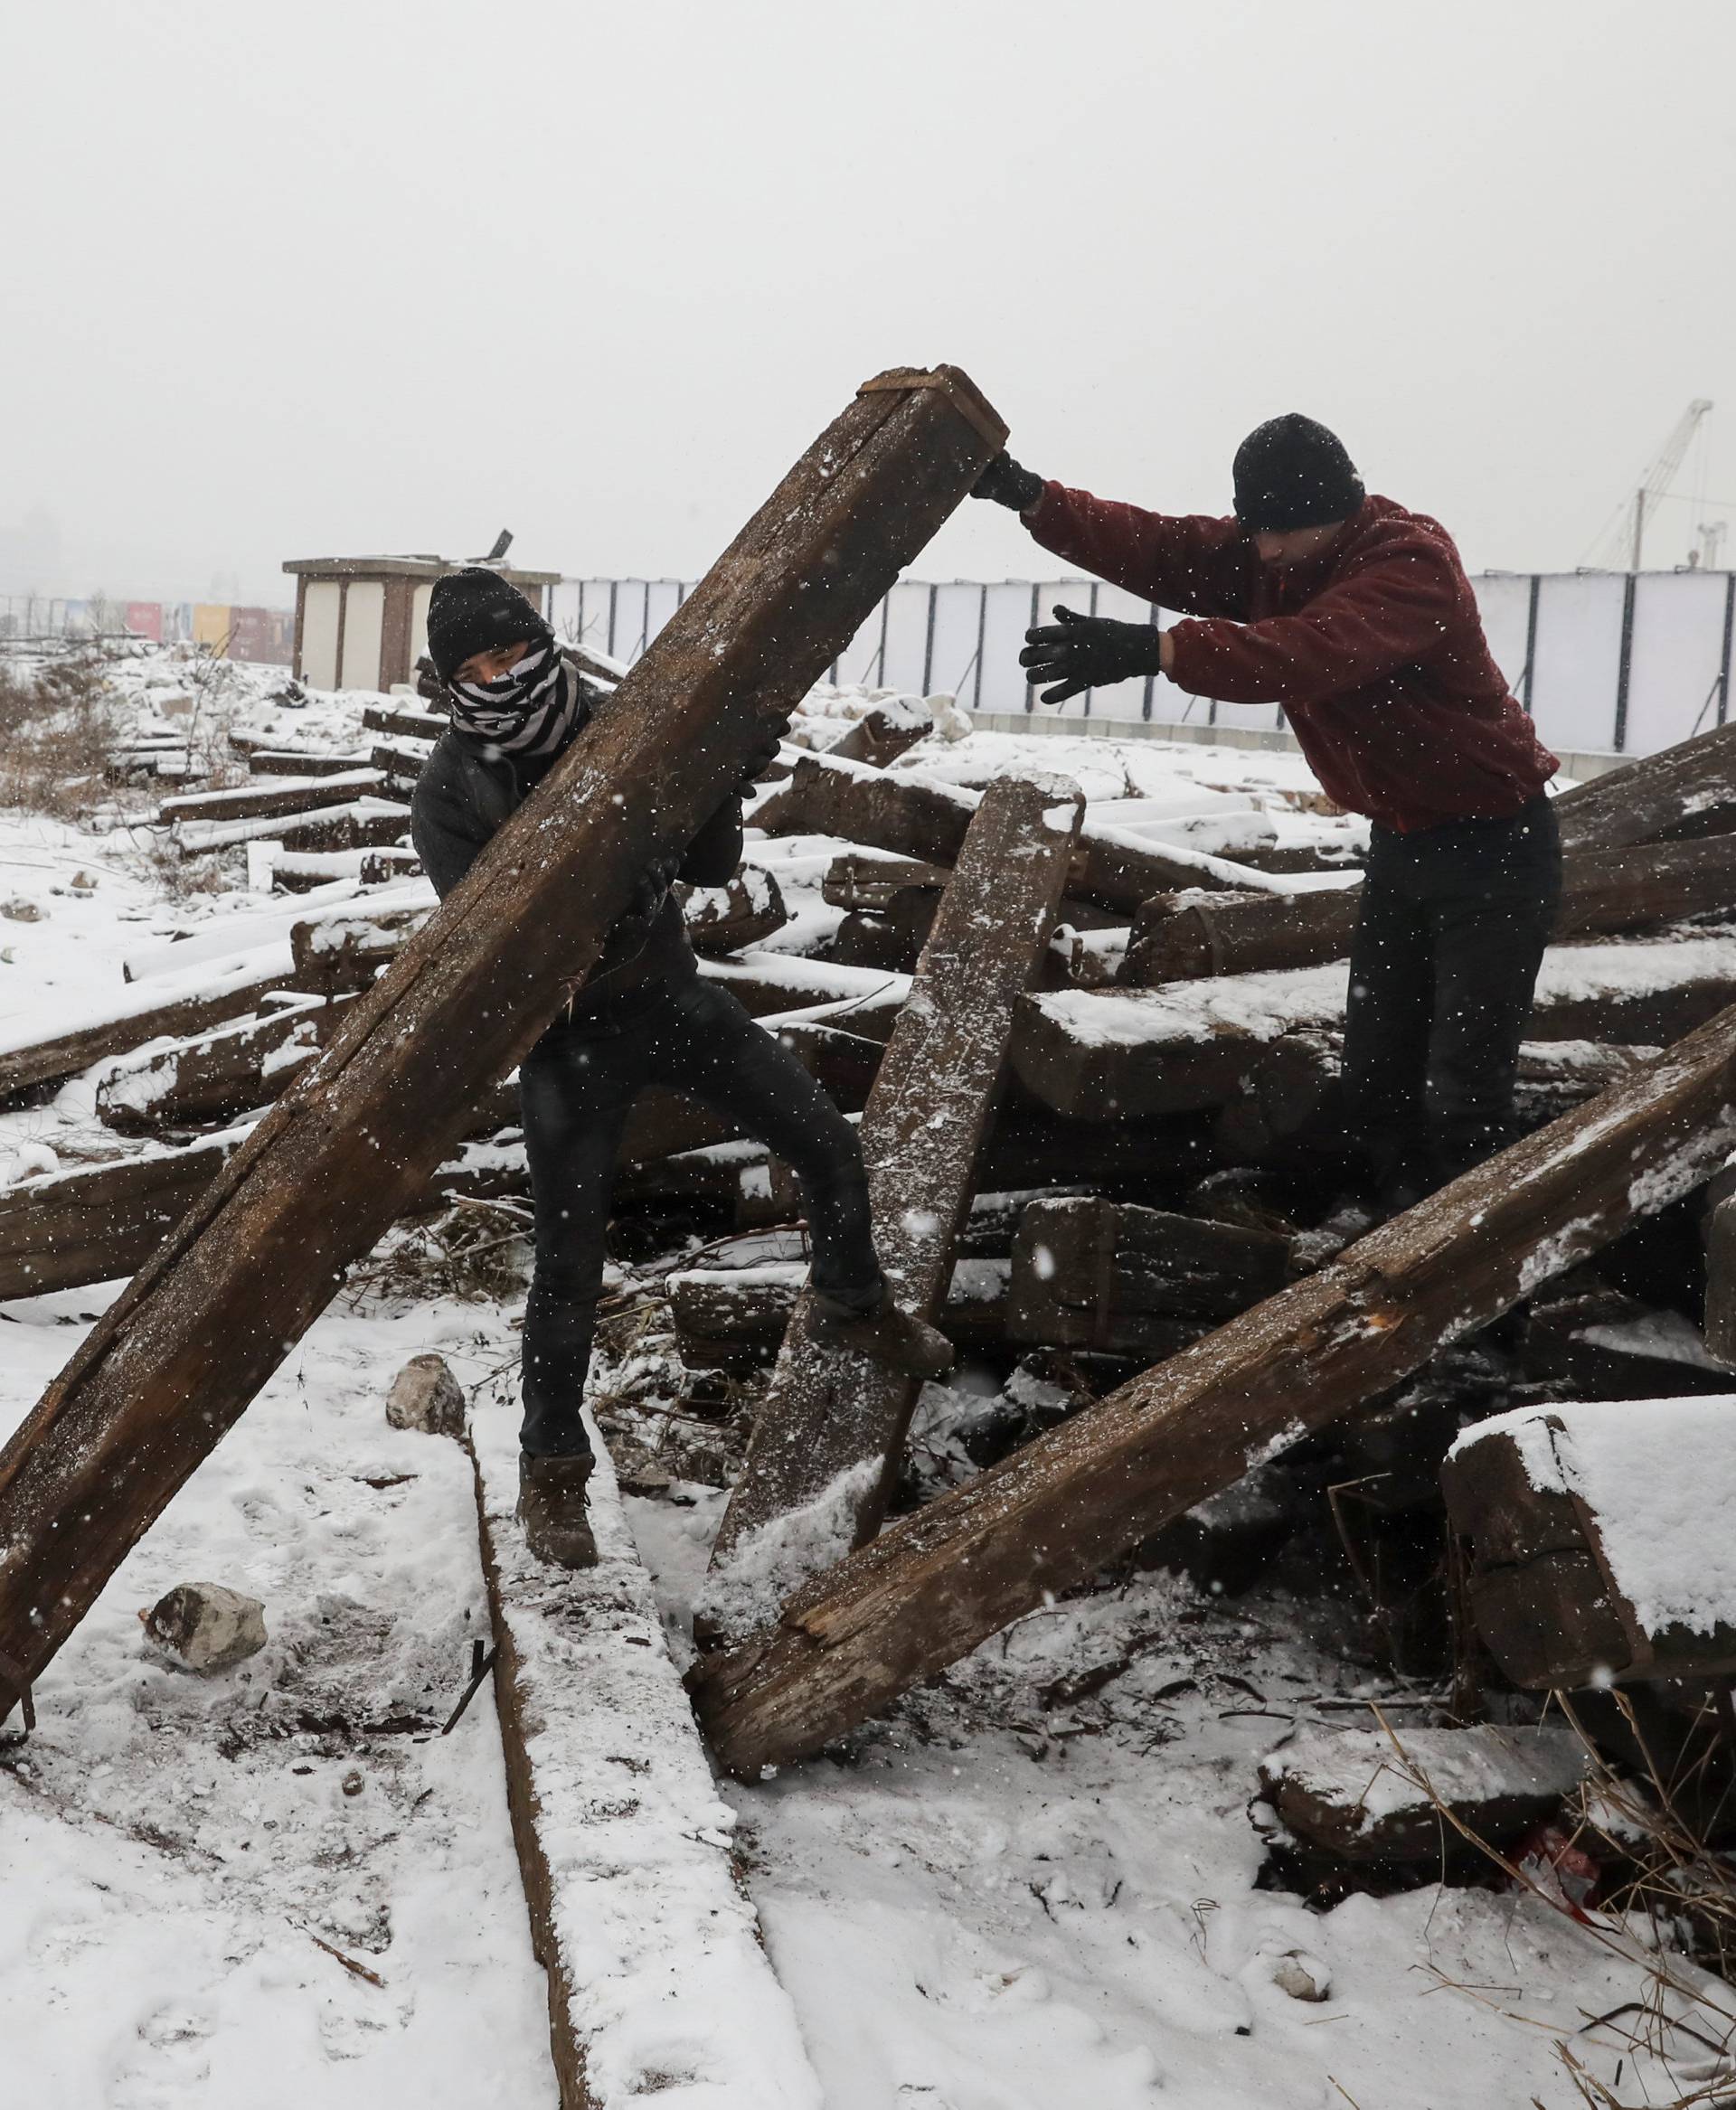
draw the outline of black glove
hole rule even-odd
[[[672,857],[651,862],[641,874],[619,921],[638,926],[648,926],[656,918],[679,872],[681,859]]]
[[[1019,661],[1033,686],[1050,681],[1058,684],[1041,694],[1041,702],[1056,705],[1090,688],[1110,684],[1130,677],[1160,672],[1160,632],[1155,626],[1086,616],[1061,606],[1055,606],[1056,625],[1029,628]]]
[[[1032,506],[1042,494],[1045,479],[1024,468],[1004,450],[988,464],[970,493],[973,497],[992,501],[1021,513]]]
[[[752,795],[758,788],[758,781],[767,768],[778,758],[782,732],[788,730],[786,720],[778,733],[769,735],[763,744],[753,750],[744,766],[743,773],[736,787],[737,796],[745,797]]]

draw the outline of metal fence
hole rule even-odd
[[[1472,580],[1495,656],[1546,741],[1563,751],[1646,754],[1726,720],[1729,709],[1736,572],[1686,570],[1639,573],[1482,574]],[[1109,585],[1080,578],[1045,581],[899,583],[877,608],[832,668],[833,680],[924,695],[945,692],[972,711],[1014,714],[1035,707],[1016,660],[1025,630],[1059,602],[1090,613],[1161,624],[1174,617]],[[567,580],[552,590],[556,627],[631,664],[691,591],[690,583],[670,579]],[[1246,707],[1190,697],[1156,677],[1086,693],[1045,717],[1281,729],[1283,713],[1275,706]]]

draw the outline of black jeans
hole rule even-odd
[[[1465,820],[1408,834],[1374,827],[1352,958],[1343,1075],[1353,1128],[1383,1186],[1403,1182],[1426,1189],[1458,1175],[1510,1142],[1516,1058],[1561,895],[1561,852],[1556,822],[1549,799],[1540,795],[1511,820]]]
[[[614,1000],[607,1022],[556,1020],[520,1067],[520,1097],[534,1203],[534,1272],[524,1322],[522,1448],[537,1455],[589,1452],[580,1410],[603,1271],[614,1171],[628,1109],[640,1088],[653,1082],[678,1089],[766,1144],[793,1167],[807,1205],[814,1286],[850,1305],[872,1305],[882,1283],[873,1239],[865,1173],[855,1131],[788,1050],[758,1024],[733,996],[694,977],[651,984]]]

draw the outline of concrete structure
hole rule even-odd
[[[297,579],[293,667],[296,674],[316,688],[384,690],[410,682],[416,659],[426,650],[427,610],[434,579],[463,568],[463,562],[426,554],[288,560],[282,569]],[[548,592],[561,574],[497,564],[491,567],[525,593],[533,605],[546,613]]]

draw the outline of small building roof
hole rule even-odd
[[[286,573],[329,578],[406,578],[428,581],[450,573],[481,560],[450,559],[429,553],[392,555],[311,558],[284,560],[282,568]],[[519,586],[544,586],[559,583],[564,575],[558,571],[530,570],[503,561],[487,566],[510,583]]]

